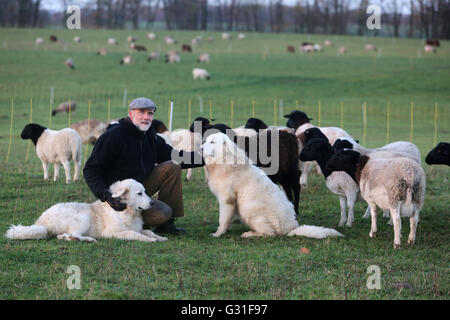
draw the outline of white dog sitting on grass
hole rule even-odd
[[[242,222],[252,230],[240,235],[244,237],[286,235],[291,236],[296,235],[319,239],[330,237],[343,236],[334,229],[305,225],[299,226],[295,218],[295,213],[293,205],[287,198],[285,194],[277,185],[272,182],[262,170],[253,165],[242,150],[223,133],[217,133],[209,136],[201,147],[209,177],[208,183],[211,191],[217,198],[219,202],[219,226],[213,237],[219,237],[227,231],[234,215],[237,214]]]
[[[110,188],[113,198],[120,197],[121,201],[127,204],[127,208],[122,211],[116,211],[106,202],[97,201],[91,204],[83,203],[58,203],[46,210],[36,221],[33,226],[11,226],[5,236],[10,239],[43,239],[54,236],[61,240],[94,242],[99,238],[115,238],[123,240],[135,240],[149,242],[166,241],[167,238],[159,236],[149,230],[143,230],[142,210],[150,209],[153,201],[146,193],[142,184],[132,179],[115,182]]]

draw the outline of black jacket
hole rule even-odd
[[[156,164],[164,162],[172,159],[172,152],[188,160],[180,163],[182,168],[191,168],[205,165],[202,158],[198,164],[194,164],[194,152],[190,152],[176,151],[169,145],[151,129],[146,132],[142,132],[133,124],[129,118],[120,119],[118,124],[109,127],[104,134],[100,136],[95,145],[90,156],[85,165],[83,171],[86,182],[90,189],[96,197],[104,201],[104,194],[111,184],[119,180],[131,178],[142,183],[146,177],[150,174]]]

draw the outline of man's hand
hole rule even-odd
[[[101,200],[104,201],[105,201],[116,211],[122,211],[126,209],[126,204],[122,203],[119,197],[113,197],[110,191],[108,190],[106,191],[105,191]]]

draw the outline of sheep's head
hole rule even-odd
[[[212,126],[209,119],[202,117],[197,117],[191,125],[189,130],[192,132],[196,132],[194,130],[196,122],[197,123],[199,123],[202,131],[202,135],[207,130],[212,128]],[[214,119],[211,119],[211,121],[214,121]]]
[[[435,164],[445,164],[450,166],[450,143],[440,142],[435,148],[429,152],[425,160],[426,163],[430,165]]]
[[[246,123],[244,128],[253,129],[256,131],[258,131],[262,129],[267,129],[268,127],[263,121],[257,118],[249,118]]]
[[[305,112],[299,111],[300,110],[295,110],[290,113],[291,114],[284,115],[284,117],[289,119],[287,123],[287,127],[291,128],[296,129],[300,126],[306,123],[310,123],[309,122],[314,119],[308,117]]]
[[[319,128],[315,127],[305,130],[304,132],[306,139],[306,141],[308,141],[315,138],[322,139],[328,141],[329,141],[327,137]]]
[[[333,154],[332,148],[328,141],[318,138],[313,138],[306,144],[301,153],[299,157],[301,161],[310,161],[319,160],[325,157],[329,157]]]
[[[36,146],[37,141],[41,135],[44,130],[46,130],[46,128],[38,124],[34,123],[31,123],[26,125],[22,131],[21,136],[22,139],[31,139]]]
[[[350,141],[342,139],[337,139],[333,145],[333,147],[335,150],[348,149],[353,149],[353,145]]]
[[[327,161],[326,166],[327,170],[334,171],[344,171],[350,175],[354,178],[355,176],[356,167],[360,159],[360,153],[350,149],[343,149],[338,151]]]

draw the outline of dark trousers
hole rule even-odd
[[[170,220],[171,217],[180,217],[184,216],[184,209],[182,193],[181,172],[181,167],[170,160],[155,166],[150,174],[143,182],[146,192],[150,197],[154,196],[157,191],[158,193],[158,199],[154,200],[154,204],[152,208],[142,212],[144,223],[144,229],[148,229],[155,226],[165,223]]]

